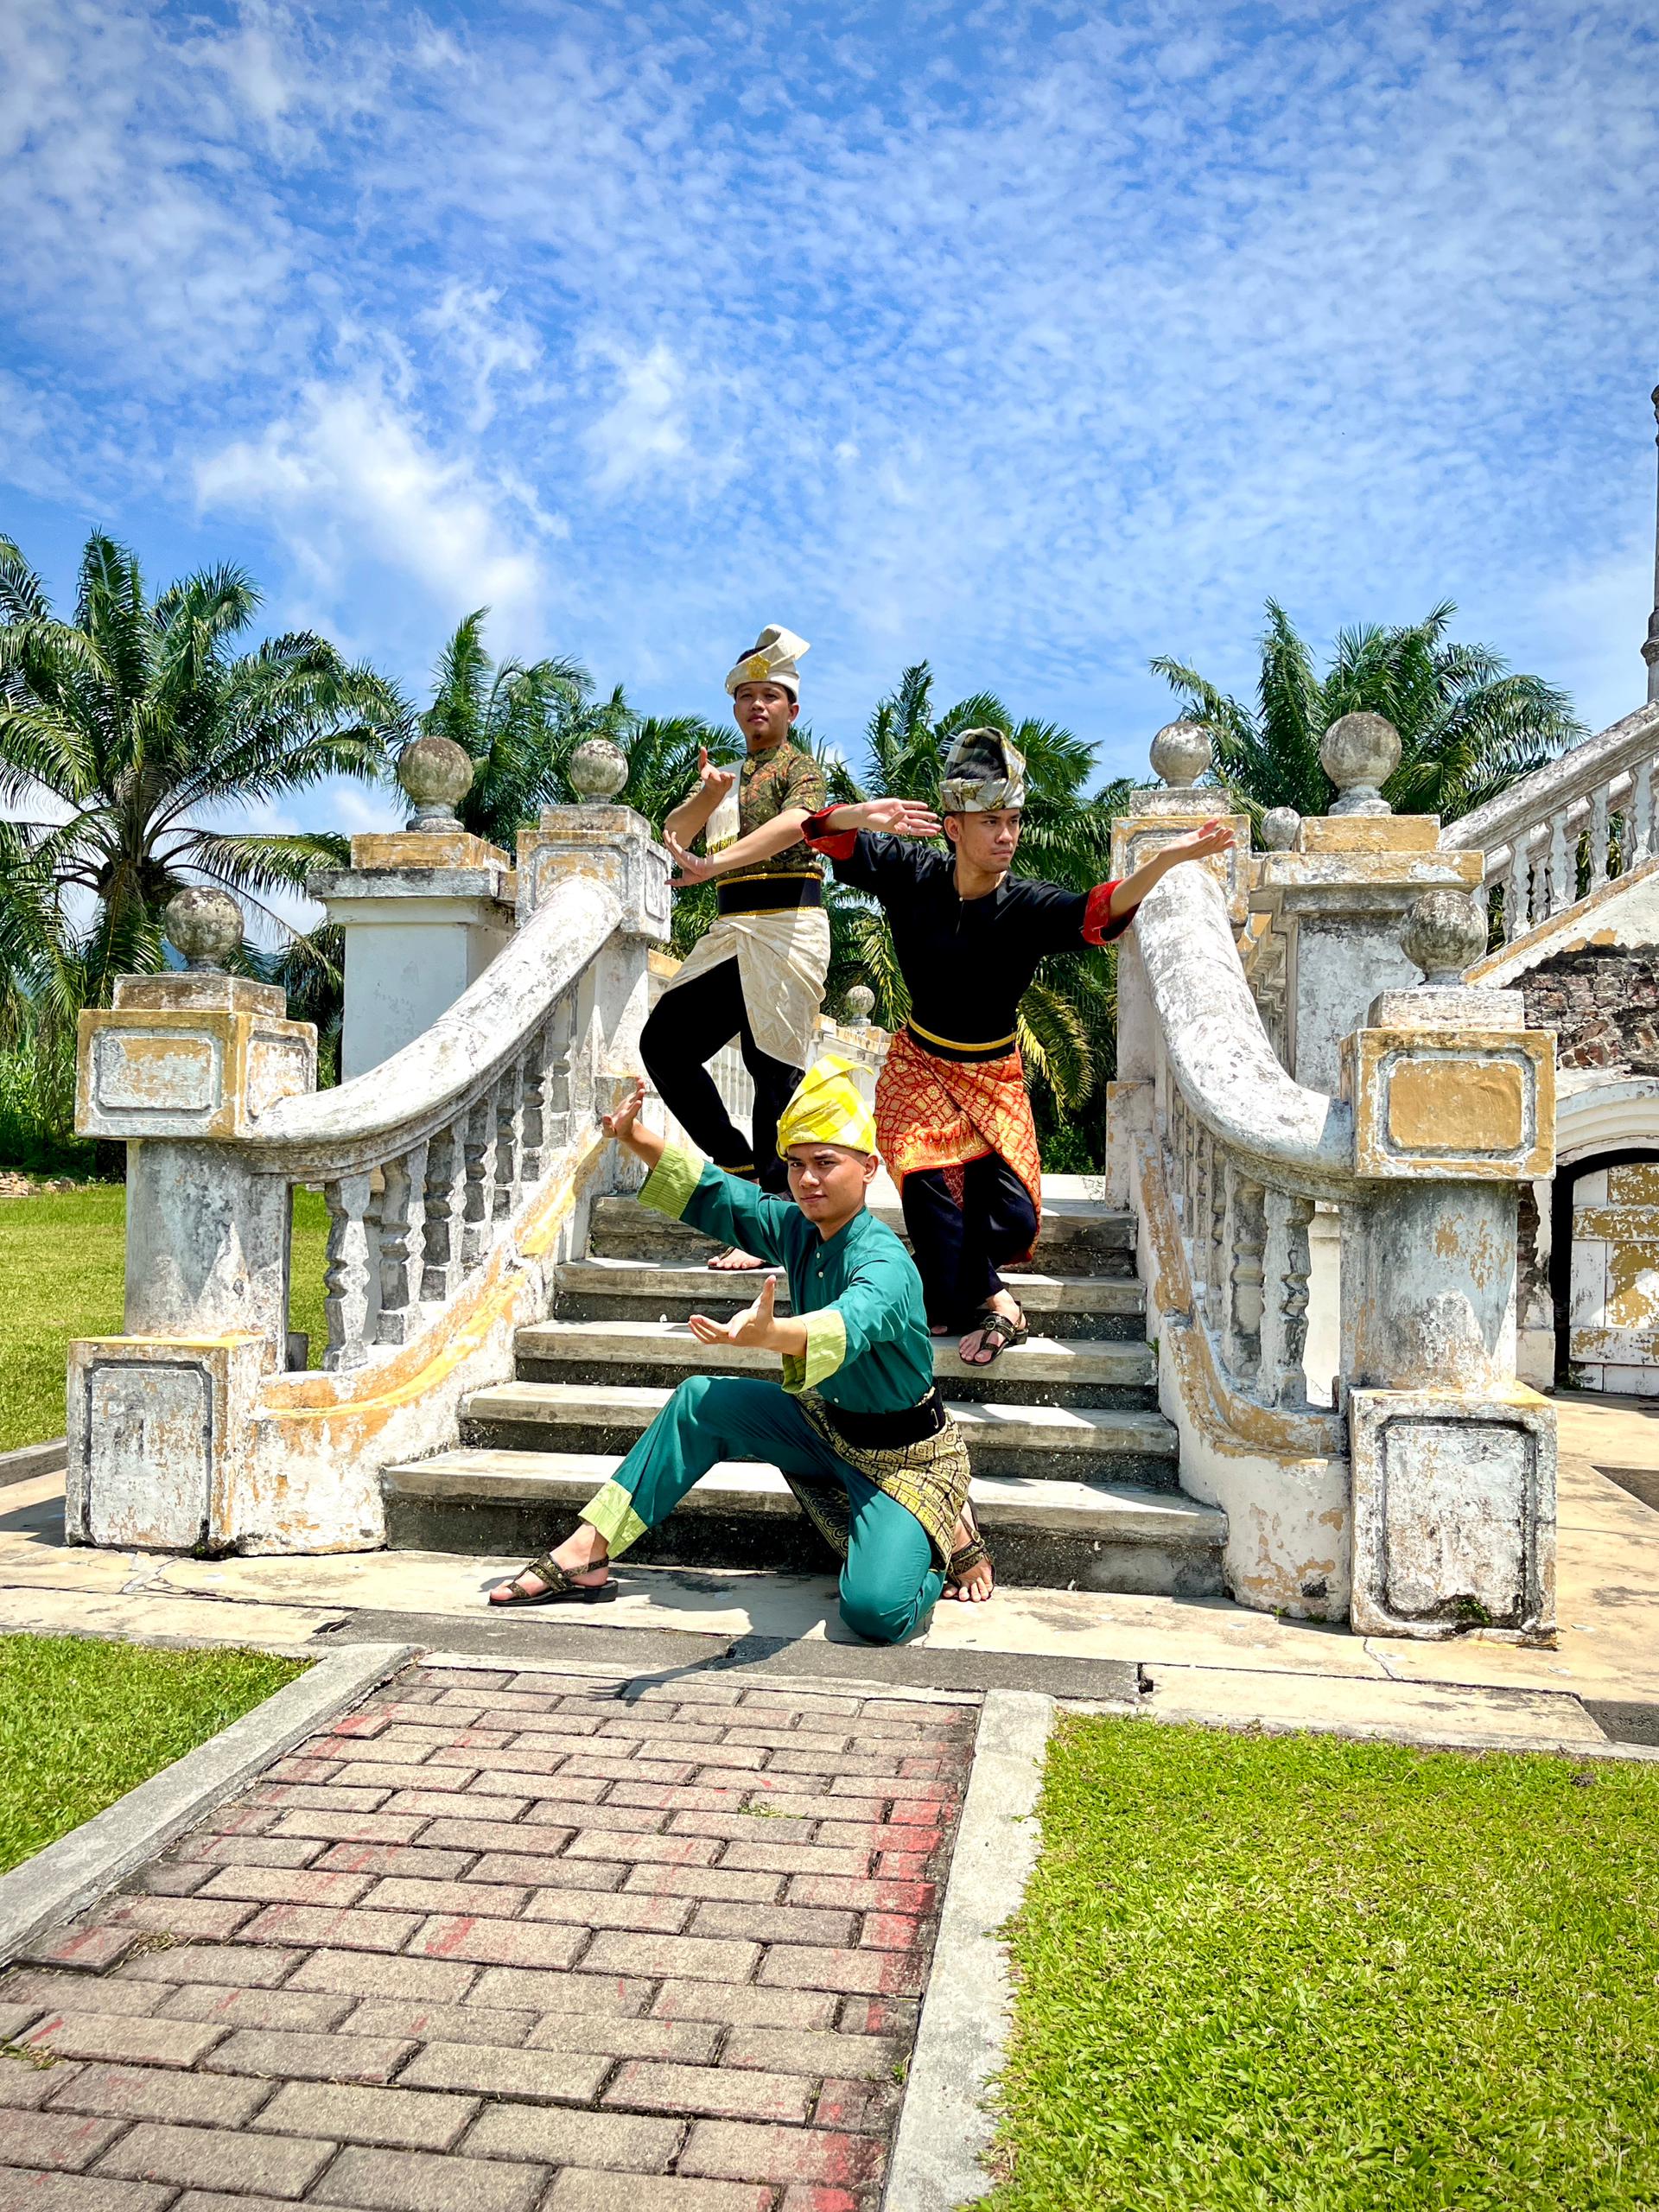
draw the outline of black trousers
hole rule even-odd
[[[778,1195],[787,1192],[787,1170],[776,1152],[777,1123],[803,1072],[763,1052],[754,1040],[742,995],[739,963],[735,957],[664,994],[643,1029],[640,1046],[646,1071],[661,1097],[700,1150],[723,1169],[755,1176],[763,1188]],[[740,1038],[742,1058],[754,1085],[752,1141],[734,1127],[705,1064],[734,1037]]]
[[[992,1153],[955,1172],[941,1168],[910,1172],[900,1189],[904,1217],[923,1283],[930,1325],[965,1333],[992,1294],[1003,1287],[998,1269],[1032,1246],[1039,1219],[1028,1192],[1005,1158]],[[950,1195],[950,1180],[961,1173],[962,1205]]]

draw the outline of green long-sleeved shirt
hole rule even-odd
[[[920,1281],[912,1260],[895,1232],[863,1210],[827,1240],[793,1202],[761,1194],[753,1185],[670,1145],[639,1193],[642,1203],[785,1269],[794,1317],[805,1322],[808,1340],[804,1357],[784,1357],[783,1389],[792,1394],[815,1389],[828,1402],[855,1414],[900,1412],[919,1404],[932,1383],[932,1353]]]

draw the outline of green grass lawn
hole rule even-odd
[[[1274,1738],[1093,1718],[1064,1721],[1050,1751],[1040,1810],[1044,1855],[1013,1931],[1018,1990],[1014,2040],[1002,2076],[995,2212],[1551,2212],[1659,2206],[1659,1769],[1540,1757],[1439,1755],[1322,1737]],[[972,1961],[940,1960],[936,1970],[972,1972]]]
[[[247,1712],[306,1669],[304,1664],[242,1649],[173,1651],[79,1637],[16,1635],[0,1637],[0,1873],[37,1852]]]
[[[73,1338],[118,1332],[122,1327],[125,1194],[123,1186],[95,1184],[73,1191],[0,1200],[0,1452],[48,1439],[64,1433],[66,1348]],[[319,1365],[324,1342],[322,1274],[328,1217],[321,1194],[301,1191],[295,1193],[290,1326],[310,1332],[312,1365]]]

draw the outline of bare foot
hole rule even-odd
[[[606,1540],[588,1524],[583,1523],[550,1554],[553,1561],[575,1583],[583,1587],[598,1587],[609,1579],[608,1552]],[[524,1602],[542,1593],[550,1586],[548,1580],[526,1568],[508,1580],[492,1588],[488,1603],[496,1606]]]
[[[715,1256],[707,1263],[715,1271],[750,1271],[762,1269],[768,1263],[738,1247],[732,1247]]]
[[[995,1586],[992,1562],[988,1554],[966,1571],[960,1580],[948,1580],[944,1595],[963,1603],[982,1604],[992,1596]],[[952,1545],[953,1554],[971,1541],[980,1534],[970,1505],[967,1505],[958,1520],[953,1533]]]

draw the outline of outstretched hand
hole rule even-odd
[[[722,1344],[772,1349],[778,1276],[768,1274],[762,1281],[758,1296],[749,1306],[724,1323],[694,1313],[690,1319],[690,1331],[698,1342],[711,1345]]]
[[[693,853],[670,831],[664,829],[661,840],[675,865],[675,872],[671,878],[671,887],[683,887],[706,880],[718,872],[710,858]]]
[[[716,804],[724,799],[732,790],[736,779],[735,771],[709,762],[707,747],[699,747],[699,781],[702,791],[712,796]]]
[[[1204,858],[1231,849],[1235,842],[1234,831],[1229,825],[1216,817],[1206,822],[1191,837],[1175,842],[1165,849],[1165,857],[1172,862]]]
[[[942,834],[942,822],[934,811],[920,803],[900,798],[887,798],[869,801],[843,811],[856,814],[860,818],[855,826],[911,838],[934,837]]]
[[[642,1077],[635,1080],[632,1090],[613,1110],[601,1116],[601,1125],[606,1135],[627,1144],[632,1137],[637,1119],[645,1103],[645,1086]]]

